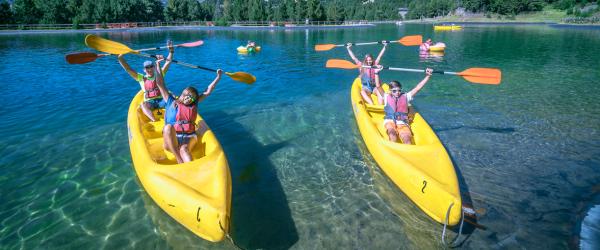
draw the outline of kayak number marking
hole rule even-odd
[[[196,219],[199,223],[201,220],[199,214],[201,209],[200,205],[197,210],[197,214]]]
[[[421,193],[424,193],[424,189],[425,189],[427,185],[427,181],[423,180],[423,186],[421,191],[423,192]]]

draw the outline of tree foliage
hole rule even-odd
[[[408,18],[443,16],[460,7],[470,11],[513,15],[525,11],[534,11],[543,9],[546,5],[551,4],[556,8],[575,12],[574,6],[582,5],[591,1],[587,0],[406,0],[402,1],[396,0],[13,0],[0,0],[0,23],[34,24],[39,23],[53,24],[58,23],[97,23],[151,21],[194,21],[218,19],[224,21],[303,21],[307,19],[313,21],[328,20],[332,21],[355,20],[396,20],[400,18],[398,8],[409,7]]]

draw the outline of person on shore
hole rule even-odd
[[[421,44],[419,48],[420,52],[421,53],[425,53],[429,52],[429,48],[432,44],[432,41],[429,37],[425,42]]]
[[[392,81],[389,83],[390,89],[390,93],[386,93],[384,97],[385,102],[384,107],[385,114],[383,124],[387,132],[390,141],[397,142],[399,138],[405,144],[412,144],[412,134],[409,123],[409,106],[414,97],[423,87],[429,80],[432,74],[433,70],[428,67],[425,71],[425,76],[423,80],[416,85],[413,89],[406,93],[402,92],[402,85],[397,81]]]
[[[351,49],[352,45],[350,42],[346,46],[348,52],[350,56],[353,60],[359,66],[359,76],[361,80],[362,86],[361,94],[364,100],[369,104],[373,104],[373,100],[371,99],[371,95],[373,92],[377,94],[379,104],[383,104],[383,89],[379,83],[379,79],[378,70],[376,73],[376,66],[379,66],[379,63],[389,43],[385,42],[376,60],[374,62],[371,54],[366,54],[363,61],[358,60],[354,54]],[[365,68],[361,66],[373,66],[375,67]]]
[[[197,127],[196,120],[198,113],[198,103],[210,95],[220,80],[223,72],[220,68],[216,71],[216,77],[203,93],[199,93],[195,87],[189,86],[184,89],[179,97],[172,96],[164,83],[162,72],[160,72],[160,63],[165,59],[161,56],[157,56],[154,69],[157,81],[157,85],[161,95],[165,103],[165,124],[163,131],[164,148],[173,153],[178,163],[182,163],[192,161],[192,157],[191,153],[197,141]]]
[[[144,93],[144,102],[140,105],[143,112],[152,122],[156,121],[152,112],[154,110],[160,108],[164,108],[164,102],[157,85],[154,70],[154,64],[150,61],[145,61],[143,64],[145,74],[139,73],[133,70],[125,60],[122,54],[118,56],[118,61],[126,72],[135,80],[139,83],[141,88]],[[171,41],[167,41],[169,52],[167,60],[161,70],[164,75],[169,68],[174,54],[174,48]]]

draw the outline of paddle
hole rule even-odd
[[[380,41],[376,42],[356,43],[350,43],[353,45],[370,45],[374,44],[393,43],[400,43],[404,45],[405,46],[414,46],[421,45],[422,43],[422,36],[420,35],[412,35],[410,36],[406,36],[401,38],[401,39],[393,41]],[[346,44],[337,44],[339,45],[331,44],[321,44],[319,45],[315,45],[315,50],[318,51],[327,51],[332,49],[336,47],[342,47],[348,45]]]
[[[489,68],[470,68],[460,72],[453,72],[437,70],[434,70],[433,73],[442,74],[463,76],[462,77],[466,80],[472,83],[485,84],[491,84],[496,85],[501,82],[501,72],[499,69]],[[331,59],[327,61],[326,66],[328,68],[355,69],[359,68],[359,66],[351,62],[346,60],[336,59]],[[416,72],[425,72],[425,70],[388,67],[387,66],[382,69],[397,71]],[[362,66],[368,68],[374,68],[376,67],[370,66]]]
[[[83,64],[95,61],[97,59],[104,56],[111,55],[109,54],[99,54],[88,52],[80,52],[78,53],[73,53],[66,55],[66,61],[70,64]],[[185,43],[181,44],[173,45],[173,47],[184,47],[188,48],[195,47],[202,45],[204,41],[200,40],[198,41]],[[168,48],[168,46],[163,46],[161,47],[150,48],[137,50],[138,52],[145,51],[157,50],[161,49]]]
[[[142,53],[139,51],[133,50],[125,45],[117,42],[106,39],[93,35],[86,35],[85,42],[88,47],[107,53],[112,54],[125,54],[132,53],[140,56],[152,58],[156,58],[156,55],[153,55]],[[249,84],[255,83],[256,79],[253,75],[245,72],[225,72],[225,74],[233,79],[233,80]],[[176,60],[170,60],[174,63],[189,67],[215,72],[217,70],[178,61]]]
[[[65,58],[68,63],[71,64],[83,64],[95,61],[98,58],[110,55],[111,54],[98,54],[90,52],[77,52],[79,53],[75,53],[67,54]]]

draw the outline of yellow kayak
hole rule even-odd
[[[434,30],[444,31],[447,30],[461,30],[462,28],[462,26],[456,25],[434,25]]]
[[[261,49],[261,47],[259,46],[257,46],[252,50],[253,49],[249,50],[245,47],[247,46],[239,46],[237,49],[238,52],[241,53],[255,52],[259,52]]]
[[[429,47],[429,52],[444,52],[446,47],[447,46],[443,43],[436,43],[436,44]]]
[[[352,86],[351,93],[352,106],[356,121],[362,137],[370,153],[384,173],[423,211],[437,222],[445,223],[446,217],[450,226],[455,225],[460,221],[462,205],[457,176],[453,165],[445,149],[431,128],[418,112],[411,113],[412,121],[410,125],[414,136],[415,145],[407,145],[399,143],[390,142],[383,126],[383,120],[384,114],[383,105],[369,105],[364,102],[360,93],[362,87],[360,79],[356,78]],[[373,94],[373,99],[376,104],[377,97]]]
[[[144,189],[158,206],[178,222],[196,235],[213,242],[221,241],[229,230],[231,199],[231,177],[226,157],[217,139],[201,117],[197,116],[198,132],[198,142],[192,153],[194,161],[178,164],[172,154],[163,148],[162,129],[164,125],[164,115],[155,114],[155,118],[161,118],[154,122],[150,122],[139,107],[143,100],[143,95],[141,91],[133,98],[128,113],[128,123],[129,143],[134,167],[137,175]]]

